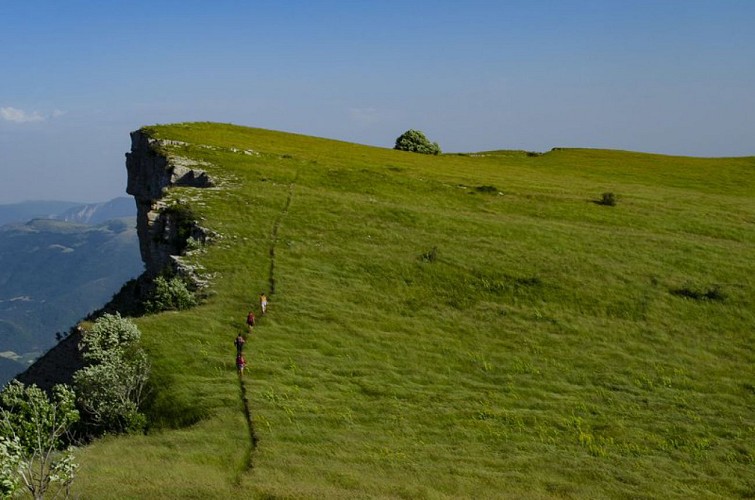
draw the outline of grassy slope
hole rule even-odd
[[[725,497],[755,495],[755,407],[753,282],[755,255],[755,158],[695,159],[598,150],[562,150],[535,157],[513,151],[432,157],[229,125],[195,124],[152,127],[154,136],[220,148],[174,146],[171,152],[210,162],[209,173],[225,180],[221,189],[175,189],[171,196],[189,200],[206,225],[224,237],[195,258],[215,277],[212,296],[197,309],[142,318],[138,321],[153,359],[158,391],[153,411],[162,427],[146,436],[103,440],[81,451],[82,470],[76,489],[86,497],[356,497],[454,498],[459,497]],[[259,291],[268,289],[271,245],[275,247],[275,289],[269,312],[247,343],[250,368],[245,382],[260,445],[252,452],[233,363],[233,340]],[[679,287],[706,291],[718,283],[726,295],[725,302],[685,300],[668,292]],[[606,207],[591,202],[607,190],[619,195],[617,207]],[[502,194],[477,192],[477,186],[495,186]],[[432,263],[420,257],[437,246],[437,258]],[[254,468],[244,469],[250,453]]]

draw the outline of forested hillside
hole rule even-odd
[[[122,219],[115,219],[99,225],[78,224],[50,219],[37,219],[24,223],[8,224],[0,227],[0,354],[9,361],[2,364],[4,371],[0,371],[0,385],[4,385],[10,378],[51,347],[79,320],[108,301],[126,281],[139,275],[143,267],[140,257],[134,217]]]

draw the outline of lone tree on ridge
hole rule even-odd
[[[425,154],[437,155],[441,153],[441,149],[437,142],[430,142],[421,131],[410,129],[397,138],[394,149],[398,150],[414,152]]]

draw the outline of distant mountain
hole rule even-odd
[[[18,362],[12,359],[8,359],[2,356],[3,352],[0,352],[0,387],[6,382],[22,371],[27,368],[27,365]]]
[[[17,203],[0,205],[0,225],[11,223],[25,222],[35,218],[52,218],[59,214],[78,206],[83,205],[79,202],[53,201],[28,201]]]
[[[79,320],[108,301],[126,281],[139,275],[143,269],[135,227],[135,217],[114,219],[98,225],[82,224],[50,219],[37,219],[21,224],[7,224],[0,227],[0,355],[5,354],[2,369],[6,368],[8,357],[27,363],[37,357],[56,343],[56,332],[65,332]],[[0,370],[0,386],[7,381]]]
[[[70,208],[52,218],[71,222],[89,224],[100,224],[113,219],[136,216],[136,206],[133,197],[120,197],[106,202],[100,203],[81,205]]]
[[[136,206],[132,197],[119,197],[106,202],[86,204],[78,202],[58,201],[28,201],[19,203],[0,205],[0,226],[11,223],[23,223],[35,219],[53,219],[86,224],[100,224],[109,220],[126,217],[136,217]]]

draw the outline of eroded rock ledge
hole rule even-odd
[[[168,204],[162,201],[168,188],[175,186],[187,186],[201,188],[213,187],[214,182],[206,172],[196,167],[202,164],[179,157],[166,154],[162,152],[164,146],[183,145],[177,141],[161,141],[151,137],[140,130],[131,133],[132,146],[130,152],[126,154],[126,165],[128,173],[127,193],[135,197],[137,209],[137,229],[142,259],[145,264],[145,274],[151,278],[168,269],[178,273],[200,286],[203,282],[194,270],[182,264],[179,257],[186,245],[188,237],[204,244],[212,236],[211,232],[200,226],[196,220],[186,220],[187,210],[182,210],[180,204]]]
[[[137,228],[142,259],[145,265],[145,271],[140,277],[125,284],[109,303],[86,318],[92,320],[104,313],[140,314],[142,310],[141,302],[149,294],[153,278],[166,270],[175,272],[201,289],[207,284],[196,269],[182,262],[180,257],[187,244],[188,237],[203,244],[217,235],[200,226],[196,220],[186,217],[191,213],[187,204],[179,203],[168,204],[164,200],[168,188],[175,186],[212,187],[214,183],[205,171],[195,168],[200,164],[185,158],[175,157],[161,152],[165,146],[180,146],[185,144],[175,141],[158,141],[139,130],[131,133],[132,144],[131,151],[126,154],[126,165],[128,172],[127,192],[135,198],[137,209]],[[26,384],[34,384],[49,392],[55,384],[62,383],[71,384],[75,372],[85,365],[78,347],[82,332],[78,327],[72,327],[70,334],[15,378]]]

